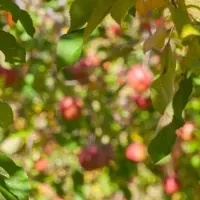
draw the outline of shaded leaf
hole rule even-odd
[[[150,144],[148,148],[148,151],[150,155],[154,162],[157,162],[167,155],[171,152],[176,139],[176,135],[175,131],[179,128],[184,124],[184,122],[182,118],[182,113],[185,107],[192,92],[192,87],[193,87],[191,78],[187,79],[184,79],[180,82],[178,91],[176,93],[173,99],[173,108],[174,112],[173,121],[158,132],[158,134],[153,139]]]
[[[83,26],[89,19],[98,1],[96,0],[75,0],[72,4],[70,10],[70,21],[71,19],[70,31],[72,31],[77,29]]]
[[[29,36],[30,35],[32,38],[34,34],[35,33],[35,29],[34,29],[32,20],[30,16],[26,11],[22,10],[21,10],[19,14],[19,20],[23,26]]]
[[[13,114],[12,110],[8,104],[3,102],[0,102],[0,127],[4,128],[8,128],[9,125],[13,123]]]
[[[25,49],[18,45],[15,38],[10,34],[6,32],[0,30],[0,50],[4,53],[6,61],[12,64],[20,64],[25,62]]]
[[[135,3],[133,0],[117,0],[115,4],[112,8],[111,11],[111,15],[114,20],[119,24],[121,25],[122,20],[124,19],[129,10],[129,9],[133,7]]]
[[[110,12],[116,0],[98,0],[98,1],[94,10],[89,20],[86,28],[84,34],[84,40],[87,40],[88,38],[94,30],[101,22]]]
[[[17,4],[16,4],[11,0],[1,0],[0,3],[0,10],[2,9],[8,11],[12,14],[12,17],[15,22],[17,22],[17,21],[19,17],[20,9]]]

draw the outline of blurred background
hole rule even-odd
[[[20,7],[28,11],[32,18],[36,31],[35,37],[31,38],[25,33],[20,23],[15,24],[12,20],[12,16],[5,12],[0,13],[0,27],[14,35],[22,46],[27,49],[27,63],[19,67],[12,66],[4,62],[4,55],[0,53],[0,98],[10,104],[14,112],[14,124],[6,131],[0,129],[0,150],[12,157],[19,165],[23,166],[29,177],[32,188],[30,200],[122,200],[126,199],[141,200],[162,200],[167,199],[178,200],[191,199],[198,200],[200,195],[200,187],[199,183],[200,175],[200,133],[199,129],[200,121],[199,110],[200,112],[199,87],[196,88],[184,114],[186,121],[185,125],[176,132],[178,137],[171,156],[167,157],[155,165],[149,157],[146,149],[155,132],[160,116],[152,106],[150,98],[150,87],[152,82],[161,69],[161,62],[159,53],[152,52],[144,54],[139,41],[146,38],[160,26],[166,26],[171,22],[166,20],[158,13],[150,17],[149,22],[143,22],[135,15],[135,11],[131,9],[131,14],[125,19],[121,29],[109,15],[101,25],[92,35],[85,47],[81,58],[74,66],[68,67],[58,72],[56,68],[56,46],[61,35],[67,33],[70,24],[69,13],[69,7],[72,1],[63,0],[47,2],[40,0],[18,0],[17,2]],[[183,47],[177,47],[177,60],[181,57]],[[200,85],[200,79],[195,79],[196,86]]]

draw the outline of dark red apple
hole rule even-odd
[[[137,64],[130,69],[127,74],[127,83],[137,92],[143,92],[149,88],[153,80],[153,76],[150,70],[146,67],[139,64]]]
[[[67,71],[71,74],[72,78],[73,79],[79,81],[81,83],[87,83],[89,81],[89,77],[92,72],[94,68],[98,66],[100,62],[100,60],[97,56],[92,53],[89,53],[88,56],[82,59],[77,63],[69,69],[70,68],[66,68],[66,72]]]
[[[140,143],[133,143],[131,144],[127,147],[125,155],[126,155],[126,158],[132,161],[136,162],[140,162],[144,161],[147,157],[147,153],[146,146],[144,144]]]
[[[140,28],[141,30],[149,32],[151,35],[151,26],[150,22],[144,22],[140,24]]]
[[[4,79],[6,85],[11,85],[15,83],[19,80],[21,79],[21,75],[22,75],[19,70],[15,69],[6,69],[2,67],[0,67],[0,77]]]
[[[35,169],[39,172],[45,172],[48,168],[48,160],[45,158],[41,158],[34,163]]]
[[[76,119],[80,117],[83,104],[83,102],[79,99],[68,96],[61,100],[60,105],[59,103],[60,111],[64,119],[68,121]]]
[[[184,126],[176,130],[176,133],[182,140],[187,141],[191,140],[193,137],[193,135],[195,127],[195,123],[192,121],[188,121],[183,125]]]
[[[180,185],[177,177],[175,176],[170,176],[166,178],[164,182],[164,189],[167,194],[172,194],[176,192],[180,189]]]
[[[113,159],[113,153],[112,146],[109,144],[102,144],[100,145],[90,145],[83,148],[81,152],[78,156],[80,165],[85,169],[83,170],[89,171],[104,167],[106,165]]]
[[[142,109],[145,110],[149,109],[149,108],[151,105],[151,100],[148,96],[148,98],[140,96],[142,95],[136,94],[135,94],[133,98],[137,106]]]

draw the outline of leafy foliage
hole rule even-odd
[[[139,195],[145,191],[151,191],[150,185],[156,188],[157,183],[162,184],[164,188],[156,198],[163,199],[167,193],[178,199],[199,197],[199,190],[193,187],[198,180],[200,163],[199,154],[199,131],[194,130],[195,126],[199,127],[199,73],[200,58],[199,2],[194,0],[167,1],[163,0],[94,0],[52,1],[52,7],[47,9],[48,4],[41,1],[33,5],[16,3],[11,0],[0,0],[0,9],[2,16],[0,27],[0,49],[5,57],[6,64],[0,54],[0,99],[0,123],[2,136],[0,138],[0,150],[9,154],[21,163],[25,163],[27,173],[30,177],[33,189],[29,186],[27,174],[3,153],[0,153],[0,199],[17,200],[27,200],[30,193],[31,198],[38,199],[45,197],[52,199],[119,199],[124,197],[128,199]],[[172,194],[180,189],[180,184],[183,189],[176,197]],[[185,176],[190,178],[181,185],[178,180],[184,180]],[[169,182],[174,184],[173,188],[167,186]],[[15,64],[19,66],[15,72],[13,68]],[[13,104],[13,111],[7,103]],[[91,193],[97,187],[99,192]],[[36,35],[34,25],[38,28]],[[187,155],[182,159],[181,154]],[[144,143],[149,144],[147,149]],[[148,160],[147,150],[150,156]]]

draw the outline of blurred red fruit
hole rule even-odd
[[[19,80],[20,80],[21,76],[20,71],[19,71],[15,69],[6,69],[2,67],[0,67],[0,77],[4,79],[6,85],[11,85],[13,84]]]
[[[184,126],[176,130],[176,133],[182,140],[187,141],[191,140],[193,136],[193,134],[195,127],[195,123],[192,121],[188,121],[183,125]]]
[[[158,28],[164,26],[165,21],[164,18],[160,17],[162,18],[158,18],[154,20],[154,23],[157,29]]]
[[[164,182],[164,189],[167,194],[171,194],[176,192],[180,189],[180,185],[178,179],[174,176],[169,176],[171,177],[167,177]]]
[[[36,170],[40,172],[45,172],[48,168],[48,160],[46,158],[42,158],[38,160],[34,163],[34,165]]]
[[[99,65],[100,61],[100,59],[96,56],[91,53],[87,55],[89,56],[82,59],[76,64],[70,68],[70,72],[72,76],[73,79],[79,81],[81,83],[87,83],[89,80],[89,76],[94,68]]]
[[[59,108],[60,106],[60,111],[62,115],[65,120],[73,120],[78,118],[81,114],[81,112],[83,104],[81,100],[79,99],[78,99],[71,97],[65,97],[60,103]]]
[[[148,31],[151,35],[151,24],[147,22],[143,22],[143,24],[142,22],[140,26],[141,30]]]
[[[143,92],[149,88],[152,82],[153,78],[153,76],[151,72],[147,69],[148,68],[143,66],[139,64],[134,66],[128,71],[127,76],[127,81],[130,86],[136,91],[139,92]]]
[[[106,165],[113,159],[113,153],[112,146],[109,144],[103,144],[99,145],[94,145],[86,146],[81,152],[78,157],[80,165],[86,170],[89,171],[104,167]]]
[[[140,143],[133,143],[129,145],[126,150],[126,158],[132,161],[137,162],[141,162],[145,160],[147,156],[146,146],[144,144]]]
[[[107,32],[109,36],[113,37],[120,36],[121,32],[121,29],[119,25],[118,24],[114,24],[107,27]]]
[[[134,99],[134,100],[138,107],[144,110],[149,109],[149,108],[151,105],[151,99],[149,98],[145,98],[141,96],[138,94],[137,94],[133,97]]]

